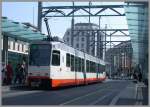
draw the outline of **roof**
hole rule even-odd
[[[10,20],[6,17],[2,17],[2,34],[6,36],[14,38],[20,40],[29,42],[35,40],[43,40],[41,39],[46,38],[46,35],[42,34],[41,32],[36,29],[35,29],[32,27],[28,25],[22,23],[11,21],[13,20]]]

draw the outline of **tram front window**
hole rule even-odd
[[[44,44],[40,45],[42,44],[38,45],[34,44],[30,46],[30,54],[29,61],[29,65],[36,66],[46,66],[50,65],[50,61],[51,51],[51,46],[49,45],[42,45]]]
[[[60,64],[60,51],[54,50],[53,49],[52,58],[52,65],[57,66],[61,65]]]

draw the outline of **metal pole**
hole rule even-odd
[[[113,65],[113,61],[112,63],[113,59],[112,61],[113,55],[111,53],[113,51],[110,52],[111,60],[110,63],[111,61],[110,72],[110,79],[111,77],[111,70]],[[111,33],[110,35],[110,51],[111,49]]]
[[[102,41],[102,36],[101,36],[101,33],[99,31],[97,31],[97,34],[98,34],[98,40],[100,41],[98,42],[98,48],[99,48],[98,50],[99,50],[98,52],[101,52],[99,53],[99,58],[101,58],[103,52],[103,48],[100,46],[103,45],[101,41]],[[99,30],[100,30],[101,27],[101,25],[100,25],[101,23],[100,22],[101,17],[99,17]],[[100,48],[99,47],[100,47]],[[102,50],[102,51],[101,50]],[[102,53],[101,53],[102,52]]]
[[[34,24],[34,5],[33,7],[33,26]]]
[[[101,17],[100,15],[99,20],[99,31],[101,26],[100,27],[101,22],[100,24]]]
[[[90,48],[92,49],[94,49],[95,44],[94,45],[90,46],[91,47],[87,46],[87,50],[89,50],[89,55],[91,53],[91,56],[92,54],[94,55],[95,53],[94,54],[90,51]],[[89,35],[88,39],[89,39],[89,43],[86,44],[90,44],[91,41],[90,36],[93,38],[92,36],[93,36],[93,32],[89,30],[89,34],[91,34],[91,35]],[[89,27],[91,22],[91,20],[90,20],[90,11],[92,10],[90,9],[91,2],[89,2]],[[94,40],[95,40],[95,37],[94,37]],[[95,51],[95,50],[92,50]],[[93,26],[91,25],[91,26]],[[88,41],[88,40],[87,40]],[[89,48],[88,48],[89,47]],[[87,51],[88,52],[88,51]]]
[[[90,10],[91,2],[90,0],[89,2],[89,24],[91,22],[90,18],[91,8]]]
[[[74,34],[74,11],[72,17],[71,30],[71,45],[73,48],[73,44]],[[74,9],[74,1],[73,3],[73,11]]]
[[[125,71],[126,67],[126,49],[125,51],[126,48],[124,46],[124,74],[126,74],[126,69]]]
[[[132,61],[132,56],[131,47],[129,47],[129,57],[130,69],[130,75],[131,77],[132,68],[131,70],[132,65],[131,67]]]
[[[106,35],[107,23],[105,26],[105,43],[104,41],[105,45],[105,49],[104,56],[104,61],[106,56],[106,54],[105,56],[106,52]]]
[[[38,30],[41,31],[43,30],[41,29],[42,27],[42,2],[38,2]]]
[[[2,58],[2,62],[4,62],[6,66],[8,63],[8,37],[4,35],[3,38],[3,45]]]
[[[119,48],[119,75],[121,78],[122,66],[122,56],[120,55],[122,55],[120,47]]]

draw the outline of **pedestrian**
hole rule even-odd
[[[3,86],[6,82],[6,67],[4,61],[2,64],[2,71],[1,69],[2,74],[1,81],[2,79],[2,84]]]
[[[27,79],[27,64],[25,60],[23,60],[23,65],[22,63],[23,67],[23,73],[24,79],[23,83],[26,83],[27,81],[26,77]]]
[[[137,68],[138,72],[138,81],[141,82],[142,80],[142,74],[140,65],[139,63]]]
[[[8,62],[8,65],[6,67],[7,71],[6,72],[6,83],[7,85],[11,85],[12,81],[13,74],[13,70],[11,64],[11,62]]]
[[[16,77],[15,75],[14,83],[16,84],[17,83],[21,84],[22,78],[21,74],[22,76],[21,71],[21,65],[18,63],[15,69]]]
[[[142,73],[140,71],[138,74],[138,79],[140,83],[142,80]]]
[[[25,64],[22,64],[21,67],[20,71],[21,69],[22,80],[23,85],[25,82],[26,77],[25,68]]]
[[[135,71],[133,74],[133,77],[136,81],[137,77]]]

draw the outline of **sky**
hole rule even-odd
[[[37,26],[37,19],[38,7],[38,3],[36,2],[2,2],[2,16],[8,17],[8,19],[18,22],[28,22],[36,26]],[[52,17],[54,18],[49,18],[49,24],[51,31],[52,36],[57,36],[61,38],[63,37],[67,29],[71,27],[71,18],[58,18]],[[104,28],[107,23],[107,28],[128,28],[127,24],[126,17],[102,17],[101,20],[101,27]],[[44,5],[42,6],[57,6],[72,5],[72,3],[70,2],[56,2],[58,3],[52,2],[47,2],[42,4]],[[123,2],[111,3],[113,2],[108,3],[110,2],[104,3],[106,2],[92,2],[92,5],[103,5],[120,4],[124,4]],[[81,17],[79,18],[75,18],[75,23],[83,22],[84,23],[88,22],[88,17]],[[99,18],[97,17],[91,17],[91,22],[97,24],[99,24]],[[42,28],[42,33],[48,34],[46,29],[45,24],[43,21]],[[88,2],[84,2],[80,3],[79,2],[75,2],[75,5],[88,5]],[[123,38],[117,37],[115,37],[111,39],[114,40],[119,40]],[[112,11],[108,10],[103,13],[103,14],[107,14],[111,12]],[[130,38],[128,37],[127,39],[127,37],[122,40],[129,40]],[[121,11],[122,12],[124,12],[123,8]],[[82,14],[82,11],[81,12]]]

